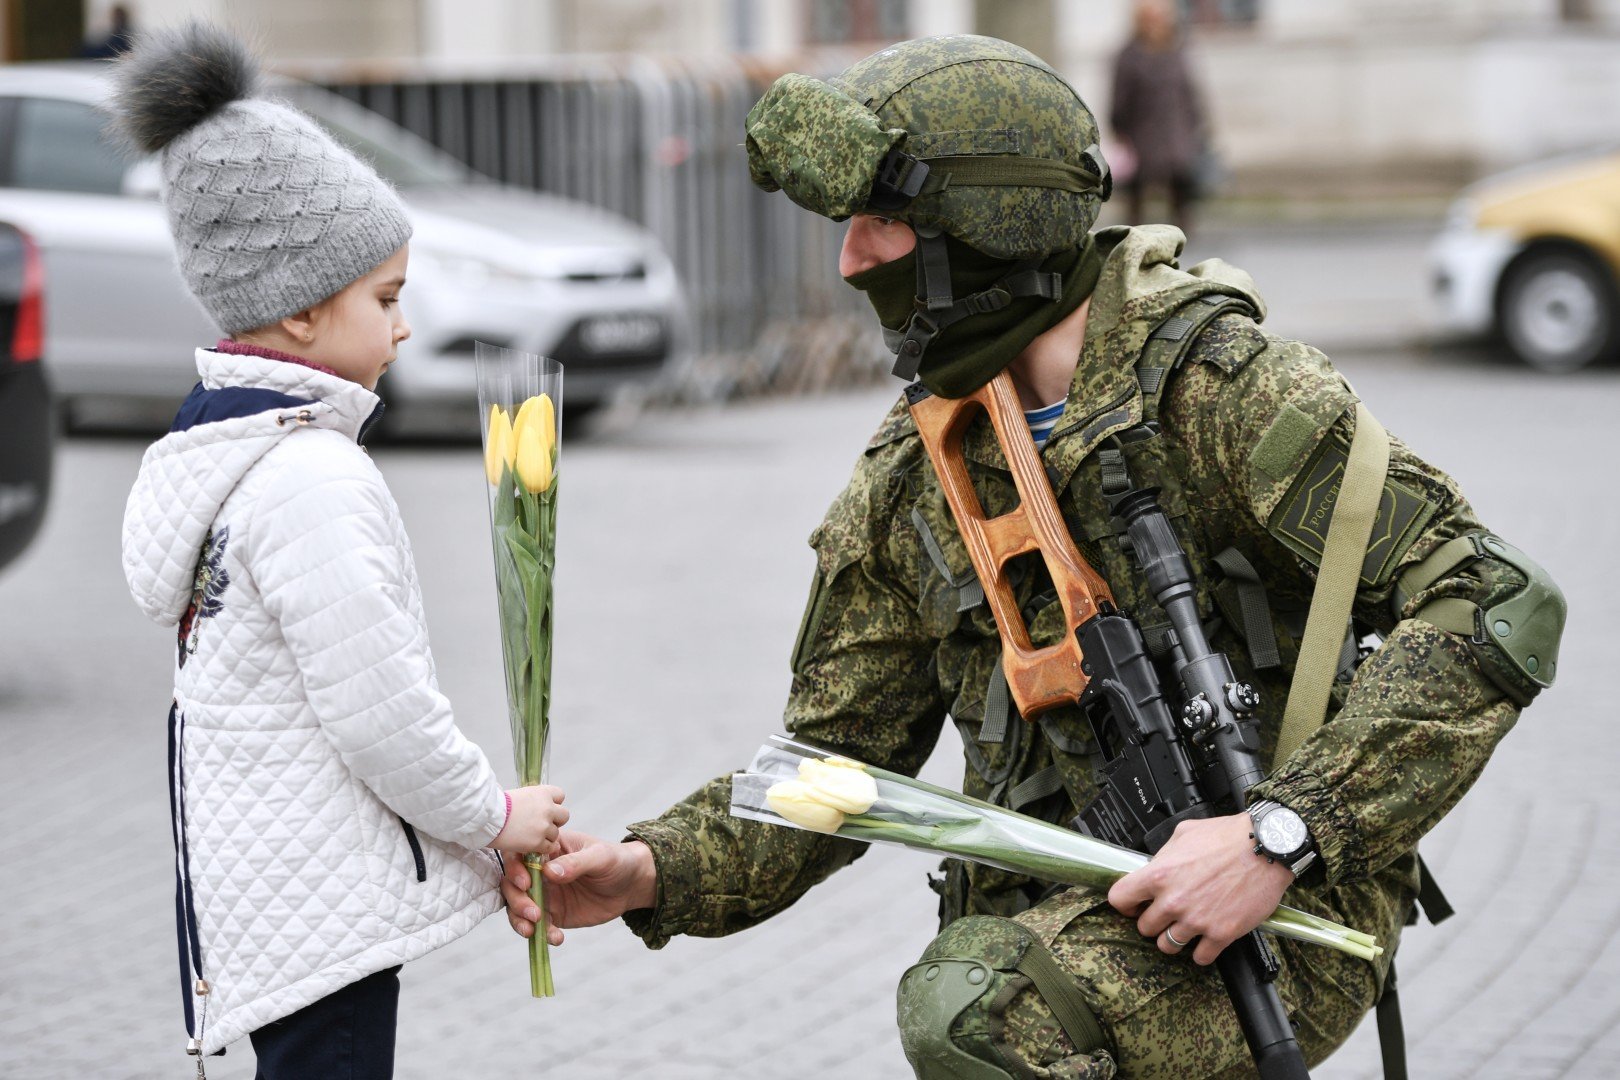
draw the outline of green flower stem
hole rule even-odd
[[[529,939],[529,953],[531,984],[531,996],[537,998],[550,997],[555,993],[549,960],[549,944],[547,937],[543,881],[540,872],[545,860],[536,855],[524,855],[524,865],[528,870],[531,883],[527,894],[541,913],[541,917],[537,922],[534,935]]]
[[[1116,880],[1148,863],[1148,856],[918,779],[866,764],[861,766],[875,779],[878,798],[865,814],[847,815],[835,835],[868,842],[884,842],[956,857],[1045,880],[1106,891]],[[1274,934],[1328,947],[1371,962],[1383,952],[1375,937],[1285,905],[1279,907],[1260,927]],[[826,753],[784,738],[773,741],[802,754]],[[789,779],[793,773],[773,770],[757,775],[774,780]],[[775,815],[763,819],[791,823]]]
[[[848,815],[836,835],[869,842],[880,841],[953,856],[1045,880],[1106,891],[1115,881],[1148,861],[1143,855],[931,785],[873,768],[871,772],[878,779],[880,799],[866,815]],[[1370,962],[1383,951],[1372,936],[1288,906],[1280,906],[1261,926],[1278,935],[1331,948]],[[885,811],[899,815],[903,820],[885,816]]]

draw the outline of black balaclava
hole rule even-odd
[[[990,257],[949,235],[943,237],[948,255],[951,289],[956,300],[986,294],[1018,273],[1054,274],[1055,296],[1033,295],[992,296],[985,309],[947,325],[925,344],[916,376],[930,391],[947,398],[961,398],[976,391],[1005,368],[1032,340],[1078,308],[1095,288],[1103,262],[1094,239],[1088,235],[1083,246],[1054,253],[1037,262],[1018,264]],[[917,251],[844,279],[852,286],[866,294],[890,338],[896,338],[923,308],[917,263],[922,240]]]

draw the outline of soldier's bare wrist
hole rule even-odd
[[[658,874],[656,861],[648,844],[638,839],[623,841],[624,855],[630,860],[632,869],[631,886],[626,895],[627,910],[650,909],[656,907],[658,892]]]

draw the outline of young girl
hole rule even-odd
[[[499,850],[551,852],[567,814],[554,787],[501,790],[483,753],[460,733],[436,682],[413,557],[394,499],[356,439],[381,409],[373,390],[410,330],[399,308],[411,227],[391,187],[293,108],[254,97],[255,67],[238,41],[200,24],[143,40],[118,69],[114,115],[134,144],[161,157],[165,204],[186,284],[229,337],[196,355],[201,377],[167,435],[148,450],[126,509],[122,559],[132,594],[151,619],[176,630],[176,673],[169,736],[180,961],[191,1053],[212,1054],[250,1034],[262,1077],[388,1077],[392,1070],[399,965],[463,935],[498,907]]]

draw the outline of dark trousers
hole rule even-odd
[[[1144,224],[1149,220],[1146,214],[1146,201],[1150,188],[1163,188],[1168,194],[1170,222],[1190,235],[1192,227],[1192,207],[1196,193],[1196,180],[1191,170],[1180,170],[1167,177],[1148,179],[1140,177],[1133,178],[1126,186],[1129,199],[1129,211],[1132,224]]]
[[[400,967],[396,966],[352,983],[290,1015],[252,1032],[250,1037],[257,1059],[256,1080],[392,1080],[398,1005]]]

